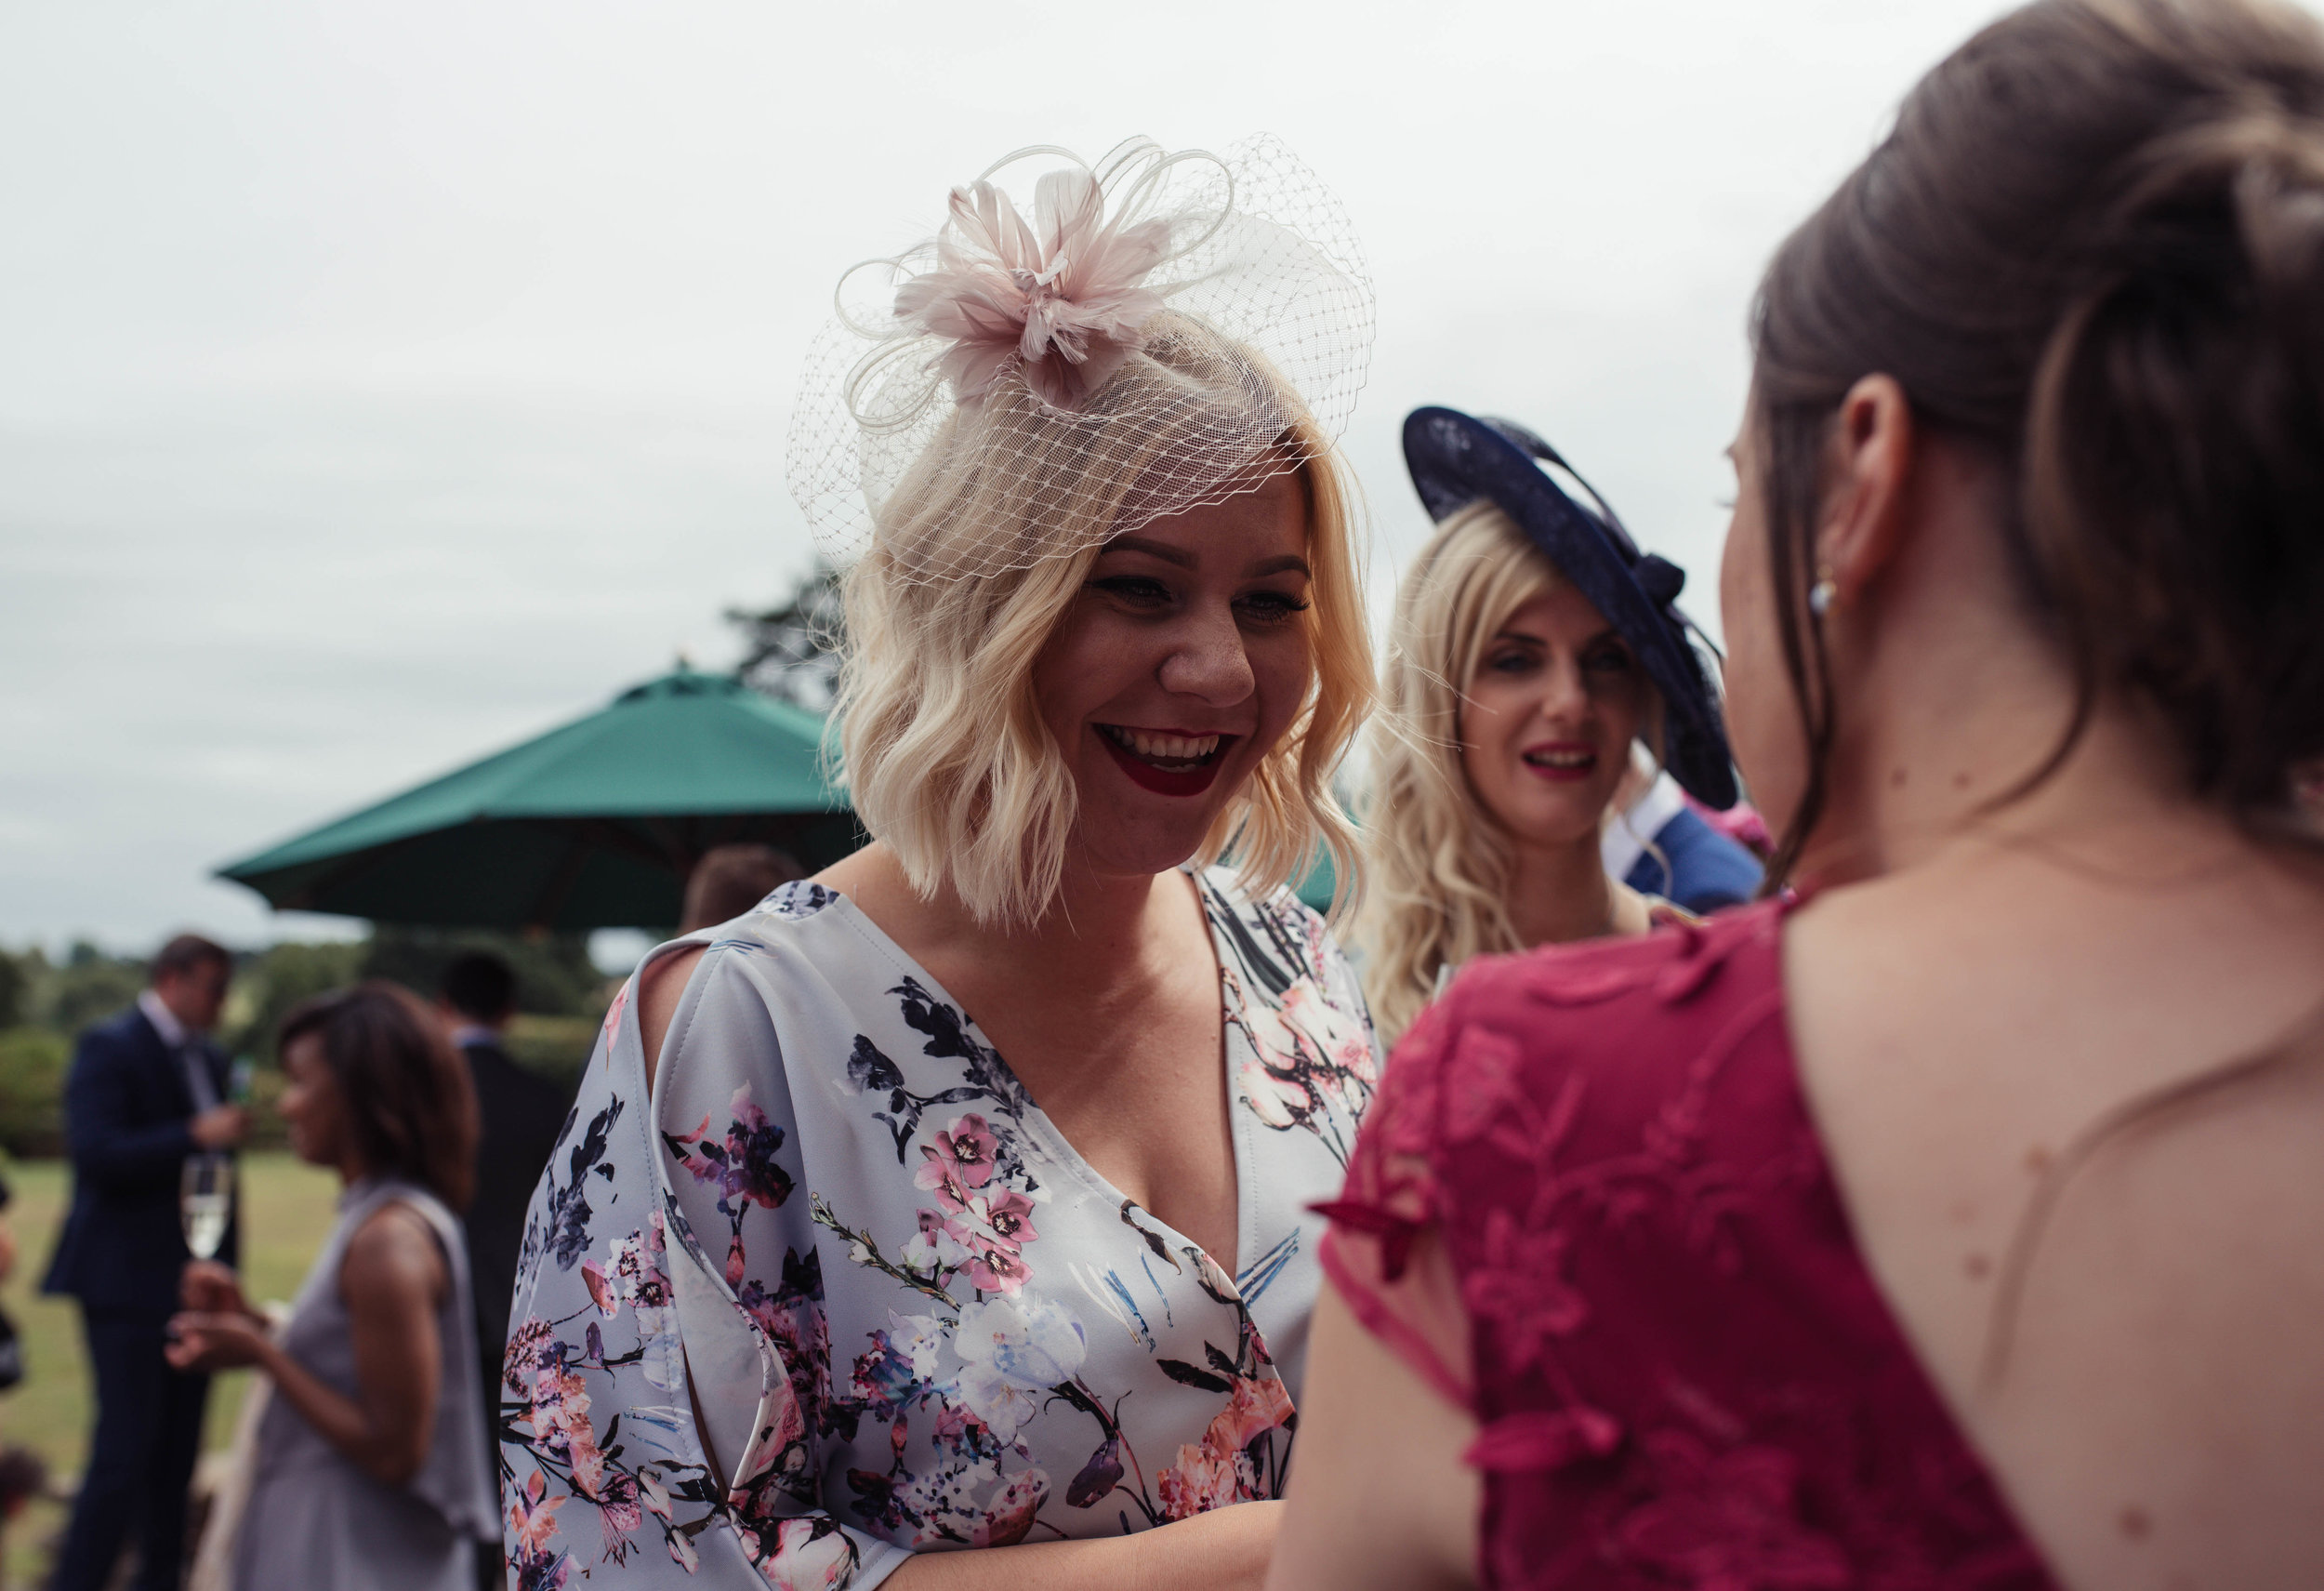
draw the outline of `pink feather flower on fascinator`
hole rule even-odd
[[[980,400],[1014,369],[1038,398],[1057,408],[1076,409],[1103,387],[1143,341],[1142,327],[1163,305],[1162,296],[1142,285],[1169,250],[1172,230],[1169,219],[1150,219],[1125,226],[1106,220],[1104,193],[1090,171],[1065,168],[1042,175],[1036,187],[1034,221],[1028,225],[1007,194],[987,179],[952,190],[949,219],[937,239],[937,266],[897,289],[896,316],[952,343],[938,364],[959,403]]]

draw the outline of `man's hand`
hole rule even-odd
[[[196,1114],[189,1124],[189,1131],[197,1145],[205,1150],[220,1150],[237,1146],[246,1132],[246,1118],[243,1107],[232,1105],[219,1105]]]

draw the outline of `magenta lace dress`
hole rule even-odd
[[[1699,1591],[2036,1591],[2053,1583],[1921,1367],[1858,1253],[1802,1095],[1787,1032],[1780,973],[1780,908],[1766,905],[1638,938],[1479,961],[1395,1050],[1322,1251],[1324,1266],[1366,1325],[1479,1423],[1469,1459],[1485,1472],[1478,1575],[1487,1587],[1690,1587]]]

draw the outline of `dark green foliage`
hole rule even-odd
[[[284,1088],[273,1043],[274,1029],[291,1007],[314,995],[376,975],[400,981],[432,1003],[441,969],[458,952],[484,948],[505,957],[516,974],[519,1014],[506,1038],[512,1058],[571,1090],[586,1065],[610,990],[588,958],[586,935],[562,935],[535,940],[511,934],[381,927],[367,940],[280,944],[239,957],[218,1041],[230,1055],[249,1055],[259,1063],[253,1088],[249,1148],[282,1148],[287,1137],[273,1103]],[[0,1150],[29,1159],[62,1153],[62,1092],[74,1038],[81,1029],[133,1003],[146,978],[143,960],[112,956],[83,941],[55,964],[39,949],[0,954]]]
[[[735,673],[750,687],[818,713],[829,709],[837,681],[838,658],[845,630],[838,571],[819,559],[781,604],[760,612],[730,608],[725,618],[744,631],[746,652]]]
[[[382,925],[376,926],[365,949],[361,976],[389,978],[403,984],[432,1003],[442,970],[456,955],[471,950],[491,951],[505,960],[515,974],[517,1012],[529,1014],[597,1016],[604,1010],[603,979],[588,958],[587,935],[554,935],[536,937],[487,930],[447,930]]]
[[[46,978],[35,978],[35,998],[30,1016],[38,1024],[69,1035],[112,1014],[133,1002],[147,980],[143,959],[110,956],[85,940],[74,943],[62,965],[49,970]]]
[[[0,1032],[0,1147],[15,1158],[57,1157],[63,1152],[62,1089],[70,1056],[70,1041],[62,1035],[41,1028],[18,1027]]]
[[[14,1028],[27,1020],[31,980],[26,968],[17,958],[0,949],[0,1031]]]
[[[359,979],[367,947],[360,941],[280,944],[240,960],[218,1041],[230,1055],[250,1054],[268,1067],[275,1066],[274,1031],[284,1016],[300,1001]]]
[[[504,1035],[504,1045],[513,1062],[557,1083],[569,1095],[576,1092],[598,1036],[599,1019],[575,1016],[521,1015],[514,1020]]]

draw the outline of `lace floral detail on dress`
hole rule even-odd
[[[1855,1249],[1797,1084],[1782,1015],[1780,909],[1772,905],[1668,927],[1644,937],[1478,961],[1416,1023],[1393,1057],[1325,1242],[1325,1266],[1365,1323],[1442,1388],[1446,1328],[1430,1323],[1421,1268],[1406,1261],[1424,1240],[1446,1256],[1433,1284],[1456,1293],[1474,1378],[1454,1387],[1479,1425],[1467,1459],[1486,1473],[1479,1567],[1487,1586],[1685,1586],[1700,1591],[2033,1591],[2051,1583],[1921,1370]]]

